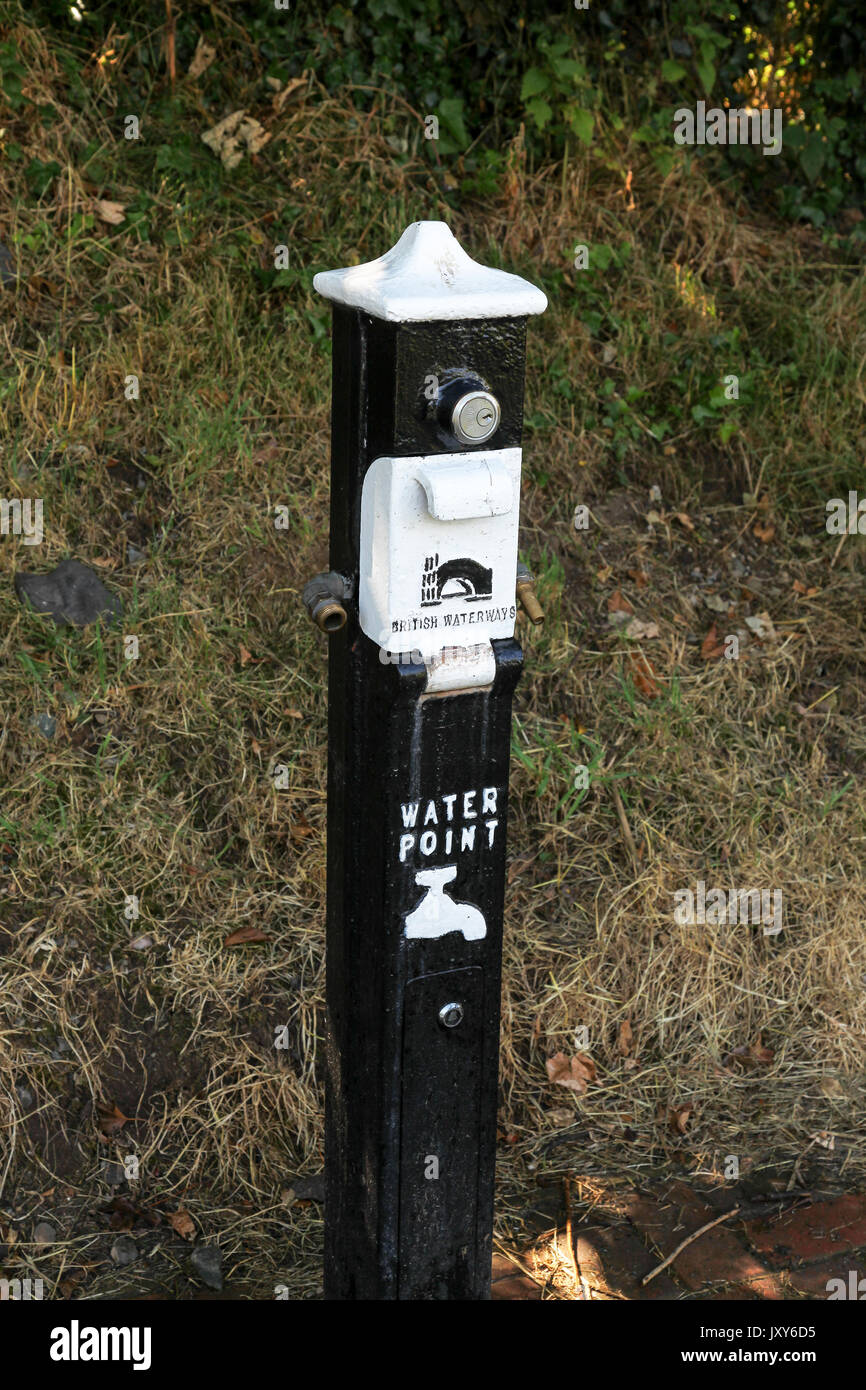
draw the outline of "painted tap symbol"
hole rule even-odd
[[[457,869],[456,864],[445,867],[418,871],[415,875],[415,883],[427,889],[426,895],[405,920],[405,934],[407,938],[436,938],[459,930],[467,941],[486,937],[486,922],[480,910],[470,904],[456,901],[444,894],[445,885],[456,879]]]

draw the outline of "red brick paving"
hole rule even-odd
[[[541,1287],[526,1275],[518,1275],[513,1277],[499,1279],[491,1284],[491,1299],[496,1300],[516,1300],[525,1301],[541,1299],[542,1293]]]
[[[576,1230],[576,1250],[579,1270],[589,1286],[632,1300],[662,1301],[679,1298],[681,1291],[665,1270],[647,1285],[642,1286],[640,1281],[659,1261],[635,1232],[624,1226],[615,1228],[587,1227],[582,1224]]]
[[[866,1245],[866,1201],[862,1195],[850,1195],[800,1208],[772,1221],[753,1221],[745,1223],[746,1232],[752,1244],[777,1268],[786,1267],[793,1258],[799,1261],[812,1260],[839,1254]]]
[[[499,1253],[493,1255],[492,1270],[491,1297],[495,1300],[532,1300],[541,1298],[542,1290],[538,1284],[523,1273],[519,1266]]]
[[[797,1294],[812,1298],[829,1299],[828,1284],[830,1280],[841,1278],[844,1282],[846,1299],[849,1295],[849,1269],[848,1264],[837,1256],[831,1260],[804,1266],[786,1272],[780,1276],[788,1298]],[[859,1275],[866,1275],[866,1259],[861,1258],[859,1264]],[[866,1281],[861,1295],[866,1301]],[[857,1272],[857,1259],[850,1266]]]
[[[707,1301],[828,1298],[828,1281],[842,1278],[848,1299],[853,1271],[854,1295],[866,1302],[866,1194],[852,1194],[806,1205],[765,1221],[735,1216],[703,1233],[646,1286],[640,1280],[686,1238],[722,1213],[683,1181],[674,1181],[651,1196],[618,1188],[610,1193],[610,1202],[599,1201],[593,1210],[603,1218],[601,1224],[585,1225],[575,1212],[575,1254],[583,1283],[593,1297],[617,1297],[631,1300],[676,1299],[691,1295]],[[494,1259],[492,1295],[495,1299],[540,1299],[544,1290],[504,1256]],[[560,1257],[567,1260],[563,1220],[558,1231]]]
[[[718,1225],[706,1232],[683,1250],[669,1268],[691,1291],[698,1292],[714,1285],[733,1285],[736,1296],[747,1299],[751,1297],[778,1299],[783,1296],[779,1282],[726,1225]],[[629,1219],[666,1256],[682,1241],[719,1215],[682,1181],[671,1184],[661,1201],[636,1196],[627,1203]]]

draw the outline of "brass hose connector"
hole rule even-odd
[[[537,598],[535,591],[535,578],[524,564],[518,562],[517,571],[516,596],[517,601],[523,609],[531,623],[538,625],[544,622],[544,615]]]
[[[322,631],[328,634],[338,631],[344,626],[347,620],[347,614],[343,600],[348,597],[348,588],[347,581],[335,571],[318,573],[308,581],[302,592],[302,600],[310,618]]]

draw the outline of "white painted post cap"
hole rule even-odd
[[[544,312],[548,304],[544,292],[517,275],[478,264],[466,254],[444,221],[419,221],[409,225],[393,248],[377,259],[357,266],[317,273],[313,282],[315,290],[326,298],[391,322],[403,322],[517,317]]]

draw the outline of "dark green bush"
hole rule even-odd
[[[768,159],[752,148],[725,148],[723,176],[736,180],[745,195],[788,216],[822,224],[847,206],[861,204],[866,188],[866,105],[864,99],[866,12],[860,0],[790,0],[784,2],[725,0],[609,0],[580,9],[551,8],[547,0],[525,0],[521,8],[482,0],[292,0],[283,11],[257,0],[240,0],[226,12],[203,6],[182,7],[175,22],[178,64],[188,63],[201,31],[232,47],[233,61],[212,76],[215,84],[248,80],[258,74],[293,76],[311,68],[332,93],[351,87],[354,103],[368,109],[380,88],[400,95],[418,115],[435,114],[439,121],[438,158],[461,158],[460,177],[482,194],[496,182],[506,144],[524,124],[530,155],[556,156],[570,143],[589,145],[607,128],[647,145],[663,172],[673,158],[673,113],[702,99],[710,105],[781,107],[785,113],[782,154]],[[65,0],[39,0],[27,10],[53,28],[62,25],[84,50],[113,23],[138,37],[137,67],[128,65],[129,80],[139,92],[158,88],[165,68],[160,38],[165,25],[165,0],[149,0],[134,7],[99,4],[76,23]],[[10,105],[20,102],[21,78],[14,51],[0,50],[0,73]]]

